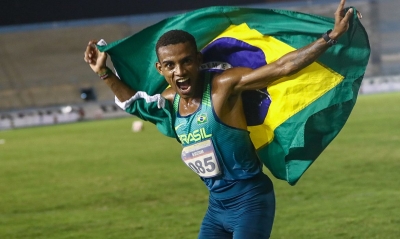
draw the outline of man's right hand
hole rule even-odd
[[[93,71],[97,74],[98,74],[103,71],[106,67],[107,54],[98,50],[96,45],[98,41],[94,40],[90,40],[92,41],[89,41],[88,45],[84,54],[84,58],[85,62],[87,62]]]

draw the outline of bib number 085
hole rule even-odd
[[[212,157],[208,157],[203,159],[203,163],[202,160],[196,160],[194,163],[190,162],[187,164],[192,170],[198,174],[200,173],[203,174],[207,172],[213,172],[216,168],[216,166],[214,162],[211,161],[213,161]]]
[[[182,154],[182,158],[183,162],[197,174],[202,177],[208,178],[209,177],[213,177],[219,175],[221,172],[217,161],[212,143],[209,139],[208,141],[201,142],[194,145],[188,146],[183,149]]]

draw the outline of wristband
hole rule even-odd
[[[337,44],[337,40],[331,39],[329,36],[329,35],[332,31],[332,29],[329,30],[325,33],[322,35],[322,37],[326,42],[329,46],[333,46],[333,45]]]
[[[112,72],[107,66],[104,71],[99,72],[98,75],[102,80],[104,80],[109,77]]]

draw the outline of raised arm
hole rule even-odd
[[[240,92],[244,90],[248,90],[265,88],[268,84],[280,78],[294,73],[306,67],[316,60],[331,46],[322,37],[321,38],[306,46],[295,51],[289,53],[272,63],[254,70],[246,69],[242,68],[234,69],[227,73],[227,77],[231,79],[233,90],[233,92]],[[334,28],[328,35],[331,40],[336,40],[348,30],[349,26],[349,20],[353,13],[353,9],[349,9],[345,14],[344,8],[345,0],[341,0],[341,1],[335,13],[335,23]]]
[[[104,80],[104,81],[113,92],[120,101],[123,102],[129,100],[132,96],[136,94],[136,91],[130,88],[117,77],[106,65],[107,58],[107,54],[98,50],[96,46],[97,41],[93,40],[89,42],[84,54],[84,60],[88,63],[91,68],[100,78]]]

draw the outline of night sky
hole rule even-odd
[[[223,5],[239,5],[272,2],[277,2],[280,0],[188,0],[184,1],[164,0],[138,0],[134,1],[124,0],[71,0],[67,1],[59,0],[9,0],[2,4],[0,11],[0,26],[48,22],[96,18],[118,16],[138,14],[162,12],[186,10],[191,10],[203,7]]]

